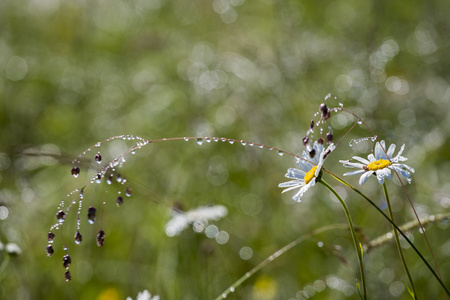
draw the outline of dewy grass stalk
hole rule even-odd
[[[401,229],[381,210],[373,201],[360,191],[342,179],[333,174],[326,170],[322,169],[329,174],[338,181],[351,189],[361,196],[367,201],[399,232],[407,242],[414,250],[430,271],[441,286],[445,292],[447,296],[450,296],[450,292],[449,291],[434,269],[431,266],[423,256],[421,253],[415,246]]]
[[[411,286],[411,290],[409,290],[409,291],[411,295],[414,299],[418,299],[413,280],[410,273],[405,259],[403,253],[396,228],[394,227],[393,226],[393,231],[398,251],[401,258],[402,263],[406,273]],[[389,214],[391,220],[395,223],[394,217],[393,214],[391,207],[389,196],[387,190],[386,183],[385,181],[382,185]]]
[[[339,201],[342,207],[343,208],[347,219],[351,234],[353,243],[355,247],[355,249],[357,253],[360,271],[361,278],[361,282],[363,289],[362,293],[362,297],[363,299],[367,299],[366,287],[363,263],[362,251],[356,238],[356,234],[354,228],[353,222],[346,204],[340,196],[329,184],[319,177],[317,181],[326,187],[329,191],[333,193]]]

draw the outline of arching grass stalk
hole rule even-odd
[[[362,249],[361,244],[357,243],[356,235],[351,217],[348,208],[346,204],[337,192],[326,182],[320,176],[315,180],[325,186],[326,188],[334,194],[339,201],[343,208],[347,219],[355,249],[357,253],[359,264],[361,278],[361,282],[363,289],[363,293],[362,295],[363,299],[367,299],[365,279],[363,264],[363,260]]]
[[[292,248],[296,246],[304,241],[309,239],[314,236],[327,231],[335,229],[345,229],[349,228],[347,224],[333,224],[318,228],[307,234],[301,236],[295,240],[291,242],[271,255],[255,267],[240,278],[228,288],[219,296],[215,300],[220,300],[226,298],[230,293],[234,292],[236,288],[258,271],[268,264],[273,261]]]
[[[408,289],[411,295],[414,299],[417,299],[417,295],[415,289],[414,284],[405,259],[401,247],[399,239],[397,230],[393,226],[393,231],[398,251],[404,268],[411,286],[412,291]],[[385,182],[381,185],[383,186],[383,190],[385,197],[389,214],[390,218],[394,224],[395,222],[394,217],[392,211],[388,193],[387,191],[386,182]]]
[[[342,179],[338,177],[332,173],[324,169],[321,169],[331,175],[334,179],[338,181],[351,189],[357,193],[361,196],[367,201],[396,229],[403,237],[413,249],[420,258],[424,263],[439,283],[445,292],[447,296],[450,296],[450,292],[449,291],[433,268],[431,266],[426,260],[421,253],[409,239],[401,229],[381,210],[376,204],[360,191]]]

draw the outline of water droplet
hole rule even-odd
[[[235,290],[235,288],[234,287],[230,287],[230,292],[234,292]]]
[[[98,183],[102,182],[101,181],[102,176],[101,175],[99,172],[96,176],[95,182]]]
[[[130,188],[128,186],[125,191],[125,195],[128,197],[130,197],[132,194],[132,192]]]
[[[223,294],[222,295],[223,300],[224,299],[227,298],[227,294],[225,293]]]
[[[74,239],[76,244],[81,244],[82,240],[82,236],[81,233],[77,230],[75,234]]]
[[[373,136],[372,138],[371,136],[371,141],[374,142],[376,141],[377,137],[378,136]]]
[[[282,150],[278,150],[277,152],[279,156],[283,156],[284,152],[283,154]]]
[[[208,143],[212,142],[211,141],[211,138],[207,137],[205,137],[205,141]]]
[[[314,158],[315,154],[316,154],[316,150],[315,149],[311,149],[311,151],[309,151],[309,155],[311,159]]]
[[[203,139],[201,138],[197,138],[196,142],[198,145],[202,145],[203,143]]]
[[[63,248],[63,250],[66,251],[68,250],[68,248],[64,243]]]
[[[247,144],[252,147],[253,146],[255,145],[253,144],[255,143],[251,142]]]
[[[52,232],[49,232],[48,235],[48,241],[49,243],[53,243],[55,236],[56,235]]]
[[[106,182],[108,185],[112,184],[113,176],[113,174],[111,174],[107,177]]]
[[[273,148],[274,147],[269,147],[269,151],[270,149],[272,152]]]
[[[242,140],[240,141],[241,145],[245,146],[247,143],[248,142],[246,142]]]
[[[307,145],[309,141],[309,137],[307,136],[305,136],[302,141],[304,146],[306,146]]]
[[[71,281],[72,277],[71,278],[71,274],[69,270],[67,270],[64,274],[64,275],[66,282],[67,282]]]
[[[104,245],[105,233],[103,230],[99,230],[99,232],[96,239],[97,241],[97,245],[100,247]]]
[[[333,142],[333,135],[331,133],[327,133],[326,136],[326,140],[328,144],[329,142],[329,144]]]
[[[122,196],[118,196],[116,199],[116,203],[119,208],[123,203],[123,198]]]
[[[79,193],[80,200],[81,199],[83,199],[84,195],[84,188],[82,188]]]
[[[63,264],[64,268],[66,268],[67,269],[71,263],[72,262],[70,256],[67,254],[63,256]]]
[[[50,257],[53,255],[54,251],[53,246],[51,245],[47,245],[46,250],[47,256]]]
[[[95,222],[96,218],[96,208],[95,208],[92,206],[88,208],[88,221],[91,225],[92,224]]]
[[[65,217],[65,213],[61,210],[56,213],[56,217],[59,223],[62,223],[64,221]]]
[[[361,125],[362,124],[362,120],[360,119],[358,119],[357,124]]]
[[[117,182],[121,182],[122,180],[121,174],[119,172],[116,176],[116,180]]]
[[[78,166],[76,166],[72,168],[71,171],[71,175],[76,178],[79,176],[80,170]]]
[[[215,137],[213,139],[214,142],[218,142],[219,140],[219,138]]]
[[[99,165],[102,161],[102,155],[101,157],[100,153],[97,153],[94,157],[95,160]]]
[[[135,149],[134,151],[133,149],[130,153],[133,155],[136,153]]]
[[[184,141],[189,141],[189,138],[185,137],[184,136]]]

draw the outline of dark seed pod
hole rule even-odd
[[[314,120],[311,120],[310,127],[311,131],[314,127]]]
[[[71,259],[69,255],[67,254],[63,256],[63,264],[64,268],[66,268],[67,269],[71,263]]]
[[[76,166],[72,168],[71,171],[71,175],[74,177],[78,177],[78,176],[80,172],[80,170],[78,166]]]
[[[322,103],[319,107],[319,111],[322,112],[323,115],[327,113],[328,109],[327,105],[324,103]]]
[[[333,142],[333,135],[331,133],[327,133],[326,136],[326,140],[328,144],[329,142],[329,144]]]
[[[316,150],[314,149],[312,149],[309,153],[310,158],[314,158],[315,154],[316,154]]]
[[[94,157],[95,160],[99,165],[102,161],[102,155],[101,157],[100,153],[97,153]]]
[[[116,200],[116,203],[119,208],[123,203],[123,197],[122,196],[118,196]]]
[[[74,239],[76,244],[80,244],[82,241],[82,237],[81,233],[77,230],[75,234]]]
[[[307,136],[305,136],[302,140],[304,146],[306,146],[307,145],[309,141],[309,137]]]
[[[46,250],[47,256],[51,257],[53,255],[54,251],[53,247],[51,246],[53,245],[47,245]]]
[[[70,272],[68,269],[64,274],[64,275],[66,282],[67,282],[71,281],[72,277]]]
[[[53,232],[49,232],[48,235],[48,240],[49,242],[53,242],[54,238],[55,238],[55,234]]]
[[[324,141],[322,137],[320,137],[317,141],[318,144],[323,145],[324,143]]]
[[[60,223],[64,221],[65,217],[65,215],[64,211],[61,210],[56,213],[56,217],[57,219]]]
[[[103,230],[99,230],[99,232],[96,239],[97,241],[97,245],[100,247],[104,245],[105,233]]]
[[[95,208],[92,206],[88,208],[88,213],[87,218],[88,216],[88,221],[91,225],[92,224],[95,222],[96,218],[96,208]]]

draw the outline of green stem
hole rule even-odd
[[[336,180],[350,188],[361,196],[367,201],[396,229],[404,238],[424,263],[444,290],[446,295],[450,296],[450,292],[449,291],[437,274],[431,266],[426,260],[420,252],[404,233],[378,206],[371,200],[365,195],[357,189],[345,181],[328,171],[321,169],[329,174]]]
[[[393,227],[394,236],[396,241],[398,251],[402,261],[402,263],[406,273],[412,289],[413,297],[415,299],[417,299],[416,293],[413,281],[406,263],[400,243],[397,230]],[[383,190],[385,197],[389,214],[390,218],[394,224],[395,222],[394,217],[392,211],[390,202],[386,186],[386,185],[385,181],[382,186],[383,186]]]
[[[348,226],[344,224],[334,224],[322,227],[321,227],[309,233],[302,236],[291,242],[271,255],[255,267],[240,278],[228,288],[219,296],[215,299],[218,300],[223,299],[227,297],[230,293],[234,292],[236,288],[258,271],[271,262],[295,246],[312,237],[319,234],[329,230],[338,229],[344,229]]]
[[[337,192],[327,183],[322,179],[321,178],[317,178],[317,182],[321,183],[323,185],[330,191],[334,194],[341,204],[343,208],[349,224],[349,226],[351,233],[352,238],[358,258],[360,270],[361,277],[361,281],[363,288],[363,299],[367,299],[365,279],[364,271],[363,267],[362,248],[360,248],[356,238],[356,236],[352,220],[347,206],[343,200]]]

